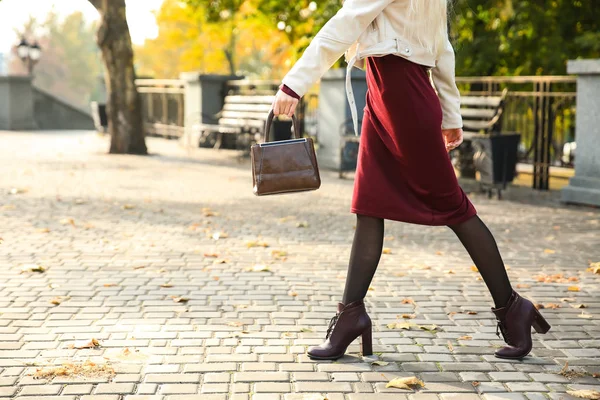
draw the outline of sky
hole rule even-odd
[[[1,0],[0,5],[0,53],[8,53],[11,47],[19,41],[13,29],[22,27],[31,15],[43,21],[48,13],[53,7],[59,15],[64,16],[76,11],[81,11],[88,20],[95,20],[99,18],[98,13],[88,0]],[[153,11],[159,8],[164,0],[126,0],[128,24],[134,44],[142,44],[146,38],[154,38],[158,34]]]

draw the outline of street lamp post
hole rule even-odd
[[[37,42],[37,41],[31,44],[24,38],[22,38],[21,41],[17,47],[17,52],[19,57],[23,62],[27,64],[28,73],[31,77],[34,65],[38,62],[41,56],[41,48]]]

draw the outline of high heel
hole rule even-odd
[[[361,350],[362,356],[370,356],[373,354],[372,345],[372,328],[370,325],[368,328],[364,330],[361,336]]]
[[[364,355],[372,355],[372,335],[371,331],[372,327],[371,319],[366,312],[363,300],[359,300],[348,304],[338,303],[338,312],[331,320],[327,332],[325,342],[318,346],[313,346],[308,349],[307,353],[310,358],[320,360],[334,360],[342,357],[345,353],[349,345],[357,338],[361,335],[361,349]]]
[[[551,327],[550,325],[541,314],[538,310],[534,308],[534,320],[532,325],[535,330],[537,333],[544,334],[548,332]]]
[[[506,306],[499,308],[492,308],[497,320],[497,334],[500,338],[500,331],[507,346],[495,352],[496,357],[508,359],[520,359],[528,355],[532,348],[531,326],[539,333],[546,333],[551,327],[535,307],[532,302],[522,297],[517,293],[514,290]]]

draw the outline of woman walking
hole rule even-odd
[[[507,345],[495,353],[499,358],[519,359],[527,355],[532,349],[531,326],[540,334],[551,328],[530,301],[521,297],[512,288],[494,238],[459,185],[447,152],[462,143],[462,119],[460,113],[460,96],[455,83],[454,68],[454,52],[447,33],[447,0],[346,0],[335,16],[324,25],[300,58],[286,76],[273,104],[274,114],[292,115],[299,99],[331,66],[344,52],[348,61],[348,76],[353,65],[366,69],[368,88],[361,131],[361,138],[351,211],[358,216],[344,293],[335,315],[331,320],[324,344],[308,348],[308,355],[315,359],[336,359],[342,357],[350,343],[360,336],[362,355],[372,355],[372,326],[363,301],[377,268],[382,250],[385,219],[424,225],[446,225],[455,233],[473,260],[492,296],[498,327]],[[347,90],[355,127],[357,129],[356,109],[350,83],[347,78]]]

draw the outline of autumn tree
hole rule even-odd
[[[97,33],[97,43],[101,51],[105,67],[105,78],[107,90],[107,105],[108,129],[111,136],[110,153],[126,154],[147,154],[147,150],[143,128],[141,99],[135,84],[135,75],[132,42],[126,18],[126,9],[125,0],[88,0],[97,9],[100,15],[100,21]]]

